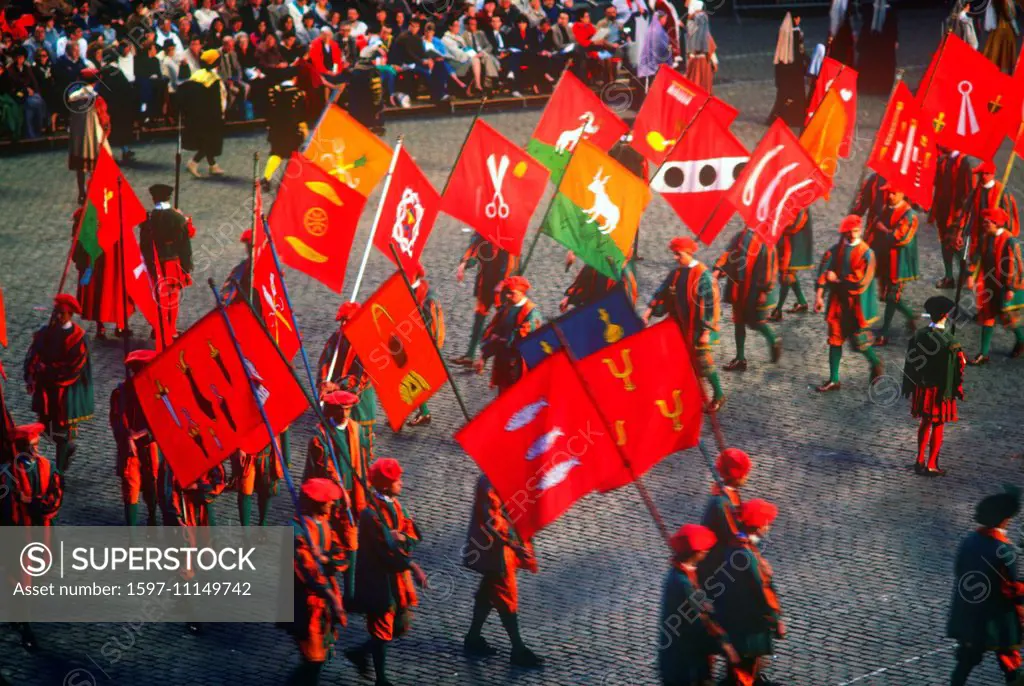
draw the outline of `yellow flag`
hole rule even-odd
[[[799,140],[800,144],[828,178],[832,179],[838,167],[839,149],[844,137],[847,125],[847,112],[837,89],[829,89]],[[825,200],[829,199],[831,185],[824,194]]]
[[[326,172],[365,197],[369,196],[375,186],[387,172],[392,154],[391,148],[353,118],[342,108],[331,105],[312,134],[310,142],[303,155]]]

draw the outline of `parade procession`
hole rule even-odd
[[[170,530],[196,550],[236,527],[254,547],[283,534],[287,621],[32,621],[7,611],[12,593],[43,583],[0,542],[0,685],[235,684],[805,686],[1024,684],[1024,518],[1019,517],[1023,484],[1024,270],[1018,201],[1024,182],[1024,61],[1014,0],[773,2],[680,0],[403,2],[146,0],[97,4],[12,0],[0,12],[0,524],[32,548],[76,527],[124,527],[134,544]],[[188,564],[179,578],[202,584],[204,567]]]

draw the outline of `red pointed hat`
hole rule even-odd
[[[669,250],[674,253],[680,253],[684,252],[692,254],[696,253],[699,248],[698,244],[692,239],[680,236],[672,238],[669,243]]]
[[[350,318],[359,310],[360,306],[357,302],[345,302],[338,308],[336,315],[336,321],[343,322]]]
[[[762,528],[771,524],[777,516],[778,512],[778,508],[774,505],[764,500],[759,499],[755,499],[744,502],[740,507],[739,518],[742,523],[749,529],[755,529]]]
[[[843,234],[849,233],[849,232],[862,226],[862,218],[854,213],[844,218],[839,225],[839,232]]]
[[[248,244],[252,242],[253,233],[251,229],[248,229],[240,234],[239,240],[240,242]]]
[[[719,456],[717,462],[716,467],[722,478],[727,481],[733,481],[738,480],[746,476],[750,472],[752,465],[750,457],[742,450],[735,448],[726,448]]]
[[[525,276],[517,275],[506,278],[502,284],[502,289],[517,291],[525,293],[530,290],[531,284]]]
[[[709,550],[716,544],[717,538],[713,531],[705,526],[693,524],[685,524],[671,537],[670,542],[672,549],[678,554],[684,554],[701,552]]]
[[[45,431],[45,425],[39,422],[16,426],[13,432],[13,439],[16,441],[32,441]]]
[[[373,486],[379,489],[385,489],[389,487],[401,478],[403,471],[397,459],[386,457],[376,459],[370,466],[369,477]]]
[[[1009,214],[1004,209],[997,207],[983,209],[981,215],[982,219],[990,221],[1001,227],[1005,227],[1009,222]]]
[[[338,500],[342,497],[342,491],[340,486],[330,479],[324,478],[314,478],[308,480],[302,484],[301,491],[302,495],[313,502],[322,503],[332,502]]]
[[[59,310],[67,310],[77,315],[80,315],[82,311],[81,307],[78,301],[73,295],[62,293],[54,297],[54,305]]]
[[[326,394],[322,398],[325,405],[345,407],[352,407],[359,403],[359,397],[355,394],[347,391],[337,390]]]

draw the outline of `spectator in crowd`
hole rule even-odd
[[[46,105],[40,94],[40,89],[32,69],[27,62],[27,52],[24,48],[20,47],[15,49],[13,54],[14,60],[9,66],[5,76],[8,93],[16,100],[21,107],[24,119],[24,134],[26,138],[32,139],[41,137],[46,125]]]
[[[267,9],[263,4],[263,0],[248,0],[247,5],[241,10],[241,14],[243,22],[243,30],[251,34],[255,33],[261,22],[268,27],[270,23],[270,17]]]
[[[238,32],[235,36],[235,48],[239,61],[244,73],[257,68],[256,49],[251,43],[248,34],[244,32]]]
[[[379,36],[383,27],[389,24],[387,9],[382,4],[375,7],[373,18],[367,22],[368,28],[368,33]]]
[[[57,61],[56,65],[57,77],[57,81],[60,91],[63,92],[71,85],[80,81],[81,72],[87,68],[85,60],[82,55],[80,43],[76,42],[67,43],[65,52]]]
[[[498,59],[490,50],[490,44],[484,32],[478,28],[478,17],[474,15],[467,17],[465,26],[464,41],[469,49],[473,50],[480,60],[483,78],[493,82],[498,78],[500,66]]]
[[[500,65],[499,73],[512,87],[512,95],[517,97],[521,95],[518,89],[518,74],[521,61],[521,53],[511,47],[508,43],[508,38],[500,15],[496,14],[490,17],[490,31],[486,33],[489,44],[489,50],[497,59]]]
[[[529,0],[527,8],[524,10],[523,15],[527,18],[530,28],[537,29],[543,19],[547,18],[547,14],[541,6],[540,0]]]
[[[177,24],[177,31],[179,36],[184,44],[191,42],[192,38],[199,37],[199,34],[195,32],[191,15],[186,14],[179,18]]]
[[[220,15],[227,27],[231,28],[236,18],[241,20],[241,13],[238,7],[238,0],[224,0],[223,4],[218,9]]]
[[[152,117],[160,116],[164,109],[164,102],[166,98],[166,84],[162,78],[160,61],[157,54],[157,47],[155,41],[148,41],[140,49],[135,58],[135,78],[145,126]]]
[[[285,32],[280,39],[280,50],[285,62],[286,62],[292,67],[296,66],[298,62],[305,54],[305,50],[299,46],[294,32]]]
[[[152,28],[153,21],[150,15],[150,10],[146,0],[134,0],[132,12],[125,21],[124,26],[124,31],[127,39],[137,44],[141,43],[146,32]]]
[[[408,22],[408,16],[404,10],[396,9],[393,13],[393,19],[390,23],[392,29],[396,36],[399,35],[407,30]]]
[[[251,32],[250,39],[252,43],[258,47],[261,46],[267,36],[273,34],[270,28],[269,22],[264,20],[260,20],[257,25],[255,31]]]
[[[90,16],[90,6],[88,2],[81,2],[77,7],[74,14],[71,19],[72,24],[81,28],[84,34],[90,34],[94,29],[98,28],[99,24],[94,18]]]
[[[412,102],[409,96],[396,91],[398,71],[395,66],[388,64],[388,54],[392,41],[391,29],[387,24],[380,28],[380,35],[371,36],[368,41],[368,45],[361,53],[361,59],[372,61],[380,77],[381,87],[384,98],[394,107],[408,108]]]
[[[290,33],[295,34],[297,33],[294,20],[292,19],[291,15],[287,14],[281,19],[278,29],[276,31],[279,40],[281,40],[285,34]]]
[[[562,10],[562,6],[556,3],[556,0],[541,0],[541,5],[542,9],[552,25],[557,24],[558,18]]]
[[[299,41],[304,47],[309,47],[319,34],[319,30],[315,28],[315,17],[311,14],[307,14],[302,17],[302,25],[296,29],[296,34]]]
[[[184,52],[185,48],[169,16],[165,15],[160,20],[155,31],[155,39],[160,46],[170,42],[175,44],[176,50],[179,55]]]
[[[368,27],[366,23],[361,20],[359,10],[357,7],[351,6],[347,9],[347,16],[346,18],[351,28],[351,36],[356,37],[367,35]]]
[[[304,17],[308,15],[311,9],[308,0],[286,0],[286,6],[295,26],[302,27]]]
[[[466,87],[464,83],[456,76],[454,70],[448,62],[448,55],[442,40],[436,34],[436,25],[432,22],[427,22],[423,25],[424,47],[429,57],[435,61],[437,69],[443,73],[446,80],[452,80],[464,92]]]
[[[359,48],[356,39],[351,34],[351,25],[346,21],[341,25],[337,40],[341,53],[344,68],[350,67],[358,60],[359,52]]]
[[[409,67],[409,71],[425,80],[432,100],[436,102],[442,102],[450,99],[447,93],[447,76],[444,66],[444,59],[433,59],[426,51],[421,33],[421,20],[415,17],[409,20],[408,30],[395,38],[389,56],[389,61],[397,66]]]
[[[33,35],[24,42],[23,46],[26,51],[27,59],[30,64],[34,64],[36,52],[42,48],[46,48],[50,54],[56,53],[56,37],[52,41],[47,37],[45,25],[38,23],[33,30]]]
[[[507,28],[515,26],[519,17],[522,13],[516,6],[512,4],[512,0],[500,0],[493,13],[501,17],[503,26]]]
[[[115,62],[103,69],[97,88],[107,105],[107,110],[110,120],[110,130],[107,141],[112,148],[120,148],[122,163],[131,162],[136,156],[129,148],[135,137],[135,125],[140,109],[139,93],[144,91],[137,91],[117,65]],[[147,85],[146,92],[153,89],[148,76],[139,75],[139,83]],[[150,54],[151,49],[155,55],[155,46],[151,42],[141,49],[140,53]],[[154,78],[160,78],[157,74]]]
[[[220,15],[213,7],[213,0],[200,0],[200,5],[193,13],[196,27],[200,33],[204,33],[208,32],[214,20]]]
[[[64,0],[34,0],[34,5],[37,13],[43,16],[57,16],[66,17],[71,15],[73,11],[73,6]]]
[[[442,39],[446,52],[446,58],[450,67],[454,70],[454,75],[459,79],[467,79],[471,76],[472,80],[465,88],[466,96],[470,97],[483,92],[481,56],[474,50],[468,46],[460,31],[460,18],[451,16],[447,21],[447,29]]]
[[[33,65],[33,72],[40,94],[43,99],[49,114],[49,122],[48,131],[53,132],[57,130],[57,118],[64,104],[61,91],[58,85],[55,64],[51,57],[51,53],[47,47],[40,47],[35,54],[35,61]]]
[[[93,68],[100,69],[106,62],[105,55],[103,46],[95,43],[94,43],[89,46],[85,61],[87,68]]]
[[[59,53],[66,54],[66,48],[69,43],[76,43],[79,47],[79,55],[87,55],[88,51],[88,42],[84,37],[83,31],[81,27],[76,25],[69,25],[66,30],[66,36],[60,38],[57,43],[57,50]]]
[[[204,46],[207,48],[217,49],[222,45],[224,37],[228,35],[226,26],[222,18],[218,15],[212,22],[209,30],[205,36]]]
[[[109,14],[101,13],[98,19],[99,26],[94,30],[95,34],[103,37],[105,45],[111,45],[117,41],[118,37],[118,30],[123,25],[122,21],[112,18]]]
[[[330,22],[331,12],[330,4],[328,0],[316,0],[314,7],[311,9],[316,21],[318,27],[328,26]]]
[[[515,27],[508,33],[507,42],[511,50],[518,51],[520,62],[519,70],[516,75],[517,81],[522,88],[538,93],[540,89],[541,73],[539,66],[540,38],[537,30],[530,26],[528,17],[524,14],[520,14],[517,18]]]
[[[337,11],[331,11],[327,26],[336,34],[340,31],[341,24],[343,23],[341,12]]]
[[[545,17],[540,23],[537,29],[538,48],[536,58],[536,66],[538,74],[538,81],[542,86],[545,82],[549,85],[554,85],[564,66],[564,59],[554,54],[550,48],[552,28],[550,21]]]
[[[252,118],[251,106],[247,105],[251,88],[245,80],[239,56],[236,51],[235,40],[227,35],[223,40],[221,52],[221,61],[219,70],[227,92],[227,112],[233,116],[239,114],[247,120]]]
[[[270,27],[276,32],[281,30],[284,19],[290,15],[289,9],[284,0],[273,0],[268,8],[268,13],[270,20]]]
[[[167,90],[169,95],[168,110],[168,116],[172,111],[176,113],[176,107],[174,99],[177,88],[181,81],[180,76],[180,67],[182,56],[173,41],[168,41],[163,44],[163,49],[158,55],[160,66],[160,73],[167,85]]]
[[[201,60],[201,56],[203,51],[201,38],[195,36],[189,43],[188,48],[184,53],[181,62],[181,72],[180,77],[181,81],[188,80],[194,74],[203,68]]]
[[[544,48],[551,53],[552,58],[558,69],[564,68],[567,61],[572,60],[574,74],[582,79],[586,78],[584,55],[581,47],[576,43],[573,31],[570,27],[568,11],[563,10],[558,15],[557,22],[545,37]]]
[[[231,20],[228,24],[228,34],[234,37],[243,32],[242,24],[244,23],[240,14],[231,19]]]
[[[122,72],[130,83],[135,83],[135,70],[134,68],[136,51],[135,45],[128,41],[126,41],[117,46],[117,63]]]

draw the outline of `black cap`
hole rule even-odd
[[[956,306],[954,301],[945,296],[937,295],[929,298],[925,301],[924,306],[925,310],[933,321],[938,321],[947,316]]]
[[[1002,522],[1015,516],[1020,511],[1020,490],[1012,486],[1004,486],[1005,490],[1003,493],[987,496],[976,506],[975,521],[983,526],[991,528],[999,526]]]
[[[164,202],[170,199],[174,190],[172,186],[165,184],[155,184],[149,187],[149,191],[153,201],[156,202]]]

